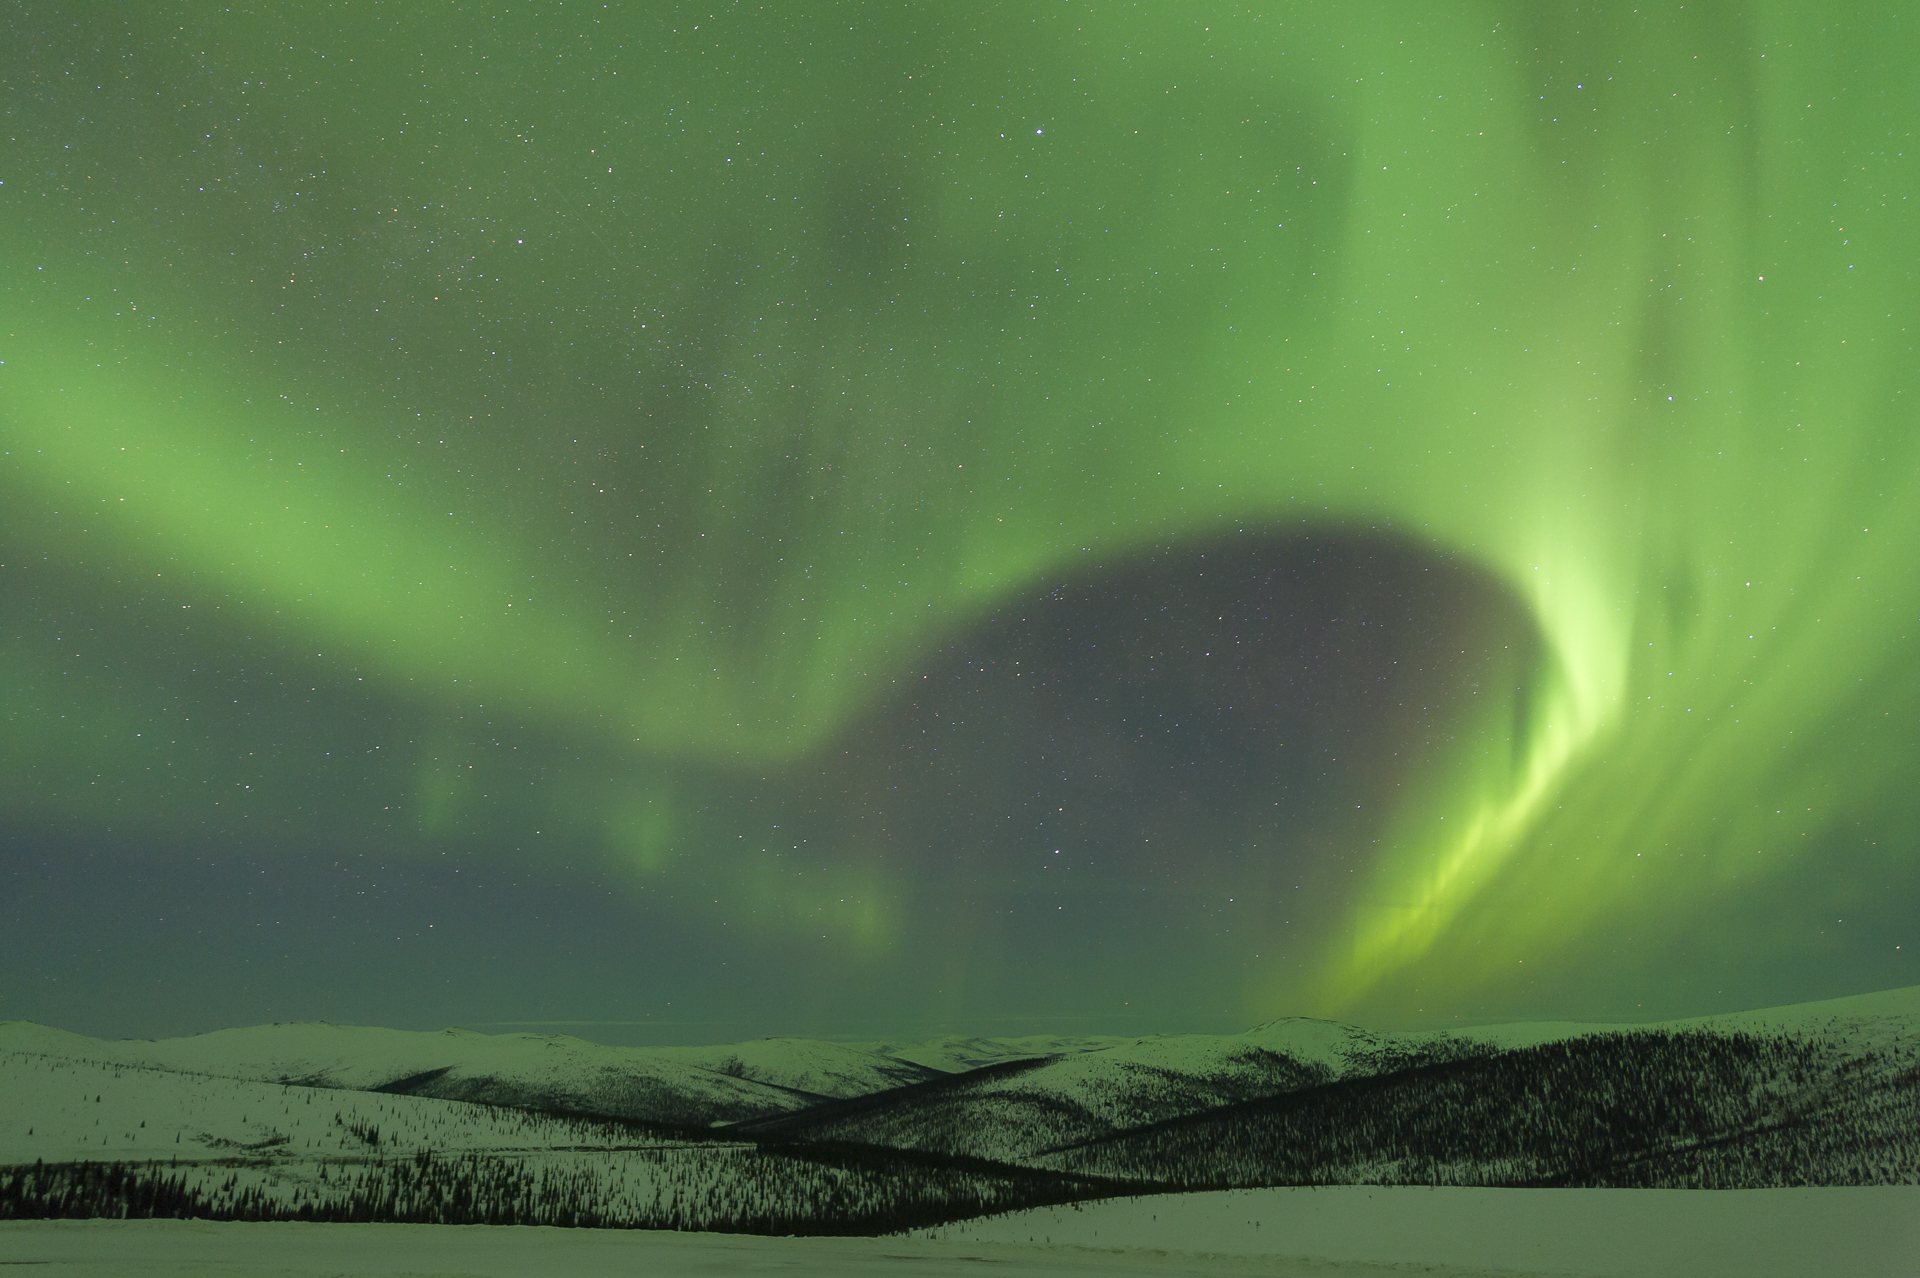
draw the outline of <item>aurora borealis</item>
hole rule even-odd
[[[0,23],[0,528],[0,1014],[102,1034],[171,1033],[265,1020],[559,1027],[606,1042],[816,1034],[1221,1031],[1292,1013],[1407,1027],[1464,1019],[1682,1016],[1919,983],[1919,570],[1920,27],[1898,7],[1692,6],[1070,4],[251,6],[16,6]]]

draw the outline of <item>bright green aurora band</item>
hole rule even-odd
[[[1456,692],[1417,764],[1314,826],[1324,857],[1213,847],[1195,861],[1216,901],[1163,938],[1108,939],[1115,972],[1128,945],[1243,1023],[1296,1011],[1414,1023],[1485,1009],[1540,1015],[1694,1011],[1914,982],[1919,500],[1920,21],[1897,5],[1090,4],[264,6],[17,10],[4,21],[6,146],[0,173],[0,518],[5,537],[0,816],[14,831],[182,856],[281,842],[420,862],[495,843],[506,865],[565,866],[743,968],[802,965],[860,990],[876,1024],[902,1001],[980,1013],[994,956],[1102,898],[1065,897],[1032,923],[938,869],[881,840],[779,856],[781,788],[974,620],[1053,581],[1154,548],[1258,535],[1371,536],[1493,580],[1537,630],[1539,652]]]

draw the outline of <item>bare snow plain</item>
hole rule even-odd
[[[1920,1187],[1712,1191],[1377,1188],[1264,1189],[1156,1196],[1024,1211],[911,1234],[874,1238],[771,1238],[732,1234],[525,1227],[146,1221],[0,1222],[0,1263],[38,1274],[137,1278],[184,1275],[499,1278],[673,1278],[740,1274],[961,1276],[1118,1275],[1453,1276],[1581,1275],[1596,1278],[1912,1278],[1920,1253]]]

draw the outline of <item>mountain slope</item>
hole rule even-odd
[[[1018,1162],[1055,1147],[1088,1141],[1183,1115],[1316,1086],[1353,1074],[1372,1074],[1420,1063],[1484,1054],[1495,1049],[1470,1040],[1430,1036],[1418,1041],[1321,1020],[1288,1017],[1235,1036],[1183,1035],[1117,1040],[1049,1058],[1010,1060],[928,1083],[742,1123],[739,1131],[816,1141],[840,1141]]]
[[[881,1150],[838,1152],[771,1148],[706,1132],[663,1131],[640,1124],[555,1116],[432,1098],[312,1087],[0,1050],[0,1220],[99,1217],[517,1224],[732,1231],[785,1234],[878,1232],[1030,1205],[1100,1196],[1101,1184],[1042,1170],[942,1160]]]
[[[1193,1185],[1305,1183],[1669,1183],[1734,1184],[1907,1182],[1920,1132],[1913,1072],[1920,1059],[1920,987],[1840,1000],[1633,1028],[1572,1023],[1529,1023],[1397,1036],[1300,1018],[1272,1022],[1240,1035],[1142,1038],[1047,1060],[1009,1063],[942,1080],[744,1123],[741,1132],[968,1155],[1135,1180]],[[1549,1136],[1565,1148],[1544,1153]]]
[[[1810,1035],[1657,1029],[1590,1035],[1371,1076],[1358,1075],[1311,1089],[1196,1113],[1041,1153],[1034,1165],[1193,1187],[1292,1184],[1398,1184],[1698,1188],[1920,1183],[1920,1053],[1911,1041],[1864,1049]]]

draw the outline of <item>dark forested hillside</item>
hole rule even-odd
[[[177,1218],[673,1229],[784,1235],[884,1233],[1021,1208],[1104,1197],[1118,1190],[1089,1177],[865,1148],[771,1148],[716,1142],[621,1151],[616,1159],[596,1152],[534,1159],[480,1154],[437,1158],[430,1152],[336,1164],[316,1182],[286,1180],[268,1163],[237,1160],[226,1164],[96,1163],[39,1164],[0,1170],[0,1219]]]
[[[1043,1165],[1190,1187],[1350,1183],[1734,1188],[1788,1185],[1920,1182],[1920,1072],[1912,1048],[1843,1054],[1818,1039],[1698,1032],[1640,1031],[1600,1035],[1352,1079],[1187,1116],[1046,1151],[1035,1160]]]

